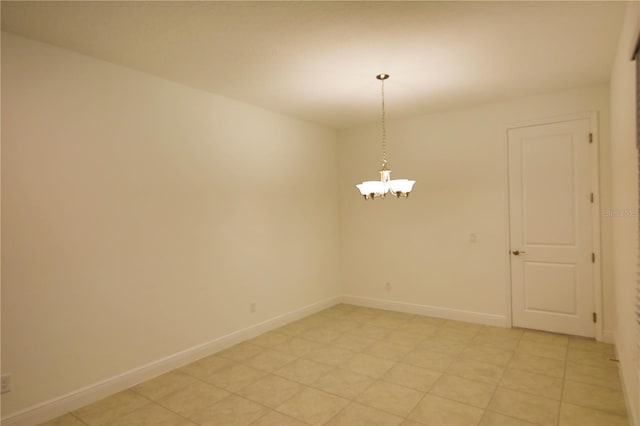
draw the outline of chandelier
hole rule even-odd
[[[388,166],[386,147],[386,133],[385,112],[384,89],[384,81],[389,78],[389,75],[384,73],[376,76],[377,79],[381,81],[381,90],[382,108],[381,119],[382,137],[381,141],[382,155],[382,160],[379,181],[365,181],[356,186],[365,199],[384,198],[389,191],[397,198],[404,197],[408,197],[415,183],[415,180],[401,179],[391,180],[391,171]]]

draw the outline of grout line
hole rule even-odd
[[[89,424],[74,414],[72,413],[74,412],[68,412],[68,414],[79,421],[83,424],[88,426]]]
[[[563,374],[562,379],[560,399],[560,402],[558,406],[558,412],[556,421],[556,425],[559,425],[560,421],[560,415],[562,408],[562,404],[564,400],[564,396],[566,380],[566,376],[568,361],[568,355],[569,341],[565,350],[565,356]]]
[[[516,344],[509,361],[504,368],[500,381],[498,382],[485,409],[482,417],[484,418],[486,414],[489,410],[489,407],[493,401],[502,382],[504,378],[504,374],[509,368],[511,364],[522,339],[525,333],[521,333],[517,339],[517,344]],[[503,413],[498,413],[501,414]]]

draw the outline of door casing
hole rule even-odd
[[[511,274],[510,253],[510,238],[509,175],[508,137],[509,130],[525,127],[555,123],[579,119],[588,119],[590,124],[590,132],[593,136],[590,155],[591,177],[591,190],[594,195],[594,201],[591,205],[593,251],[595,255],[595,261],[593,265],[593,271],[594,311],[597,316],[597,321],[594,325],[594,333],[596,340],[603,341],[602,289],[601,266],[600,206],[599,150],[598,112],[592,112],[563,115],[509,124],[505,126],[504,131],[503,153],[505,160],[504,179],[506,226],[504,255],[505,261],[504,265],[507,278],[505,296],[505,303],[506,309],[505,316],[508,327],[513,327]]]

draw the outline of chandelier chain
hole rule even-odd
[[[384,84],[384,78],[381,81],[381,100],[382,98],[381,107],[382,105],[381,112],[381,116],[382,138],[381,144],[382,148],[382,166],[384,170],[387,166],[387,157],[386,134],[386,124],[385,107]]]

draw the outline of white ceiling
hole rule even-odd
[[[623,2],[279,2],[2,2],[2,29],[215,93],[339,129],[376,120],[379,115],[379,83],[374,76],[382,71],[392,75],[386,84],[387,112],[392,117],[467,106],[538,93],[608,82],[625,6]]]

